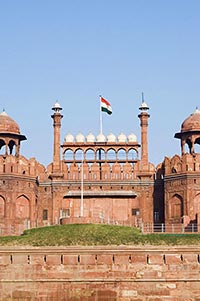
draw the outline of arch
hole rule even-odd
[[[125,149],[124,148],[120,148],[117,152],[117,160],[122,161],[126,161],[127,159],[127,154]]]
[[[183,200],[181,196],[177,194],[176,194],[170,199],[169,203],[170,207],[169,205],[169,218],[171,219],[175,219],[173,220],[177,221],[181,222],[181,219],[183,215]]]
[[[5,216],[5,201],[4,197],[0,196],[0,218],[6,217]]]
[[[126,155],[128,155],[128,159],[129,161],[132,160],[136,160],[138,157],[138,153],[136,149],[132,148],[128,150],[128,154]]]
[[[105,150],[102,148],[98,148],[96,152],[96,156],[97,160],[105,161],[106,157]]]
[[[193,204],[193,218],[197,217],[196,216],[196,214],[200,213],[200,193],[199,193],[194,197]]]
[[[15,141],[11,140],[10,140],[8,144],[9,149],[9,153],[12,154],[13,154],[14,150],[14,146],[16,149],[16,145]],[[15,150],[15,152],[16,152],[16,151]]]
[[[25,219],[30,217],[30,204],[29,199],[24,195],[19,196],[16,200],[16,212],[15,216],[18,218],[22,218]]]
[[[85,153],[86,162],[87,161],[94,161],[95,159],[95,152],[92,148],[88,148]]]
[[[0,139],[0,155],[5,155],[6,153],[6,144],[4,140],[2,139]]]
[[[68,160],[73,161],[74,159],[74,151],[73,153],[72,149],[66,149],[64,153],[64,159],[68,161]]]
[[[113,148],[109,148],[111,149],[108,149],[107,154],[107,160],[110,161],[116,161],[117,160],[117,156],[116,152]]]
[[[195,144],[195,153],[200,153],[200,137],[198,137],[197,139],[196,137]]]
[[[75,161],[82,161],[83,159],[83,150],[81,148],[79,148],[77,149],[76,150],[74,154],[75,158]]]

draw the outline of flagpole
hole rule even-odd
[[[84,155],[82,151],[82,157],[81,172],[81,197],[80,212],[80,217],[83,217],[83,179],[84,175],[83,170],[83,157]]]
[[[101,95],[99,95],[100,99],[100,133],[102,134],[103,133],[102,126],[102,116],[101,103]]]

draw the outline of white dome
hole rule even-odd
[[[139,109],[143,111],[145,111],[149,110],[149,108],[147,104],[145,104],[147,103],[143,101]]]
[[[97,142],[105,142],[106,140],[105,136],[101,133],[96,137]]]
[[[137,142],[137,138],[135,134],[133,133],[131,133],[128,137],[128,142]]]
[[[65,142],[70,142],[68,143],[74,142],[74,136],[70,133],[68,133],[65,137]]]
[[[84,142],[85,140],[85,138],[83,134],[81,133],[80,133],[76,135],[76,142]]]
[[[126,142],[127,139],[125,134],[124,133],[120,133],[118,136],[118,141],[121,142]]]
[[[116,136],[112,133],[110,133],[107,137],[107,142],[116,142]]]
[[[62,111],[62,109],[59,103],[58,102],[57,100],[52,109],[53,110],[56,112],[59,112],[61,109]]]
[[[55,104],[54,103],[54,108],[60,108],[61,107],[59,103],[58,102],[57,100]]]
[[[86,141],[89,142],[95,142],[95,136],[91,133],[89,133],[86,138]]]

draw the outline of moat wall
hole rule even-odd
[[[73,301],[113,300],[134,301],[151,301],[200,301],[200,247],[172,247],[168,248],[164,247],[117,247],[80,247],[52,248],[0,248],[0,300],[30,301],[34,300],[47,301],[62,301],[66,300]]]

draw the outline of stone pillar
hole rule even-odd
[[[57,101],[52,109],[54,112],[53,116],[52,114],[51,116],[53,120],[54,132],[54,142],[53,161],[53,174],[57,174],[61,173],[61,169],[60,152],[60,136],[61,120],[63,116],[60,112],[62,109],[59,104]]]
[[[138,116],[140,120],[141,132],[141,170],[143,171],[147,171],[149,170],[148,153],[148,119],[150,116],[148,113],[149,108],[145,102],[143,101],[139,109],[141,110],[141,112]]]

